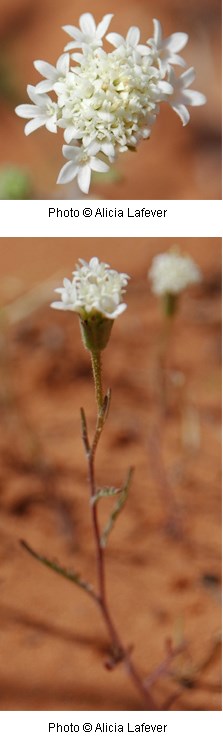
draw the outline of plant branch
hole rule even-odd
[[[20,542],[21,545],[28,553],[45,566],[49,568],[58,574],[64,577],[68,580],[76,584],[84,590],[98,603],[98,597],[93,588],[89,583],[81,578],[79,574],[69,570],[63,567],[55,561],[53,561],[35,551],[26,541],[22,540]]]

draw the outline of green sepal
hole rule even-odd
[[[163,296],[163,305],[164,313],[166,317],[170,317],[174,316],[175,313],[177,308],[178,300],[178,296],[179,295],[168,292],[166,292]]]
[[[106,318],[99,314],[95,314],[85,318],[79,317],[80,322],[80,326],[82,337],[83,342],[86,349],[94,353],[102,350],[106,347],[109,340],[114,320],[112,319]]]

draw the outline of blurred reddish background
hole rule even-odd
[[[137,25],[141,28],[143,41],[152,35],[152,17],[157,17],[163,24],[165,35],[178,31],[186,31],[191,37],[184,53],[189,67],[195,66],[197,73],[195,88],[205,93],[208,103],[200,108],[191,108],[191,122],[185,129],[173,111],[164,105],[153,131],[151,140],[141,144],[136,154],[128,153],[119,157],[115,182],[97,182],[92,190],[103,198],[114,199],[216,199],[220,197],[221,183],[220,166],[221,124],[221,0],[162,0],[126,0],[101,3],[97,0],[85,4],[79,0],[1,0],[0,17],[1,52],[0,59],[1,87],[0,158],[1,164],[13,163],[27,169],[32,177],[34,193],[37,197],[79,197],[75,187],[67,189],[56,187],[56,178],[63,162],[61,151],[62,133],[56,136],[50,134],[43,128],[27,138],[23,132],[24,121],[17,118],[13,111],[15,105],[27,101],[26,84],[38,82],[39,77],[32,64],[34,59],[45,59],[54,64],[69,38],[60,28],[66,24],[78,25],[79,14],[91,10],[98,21],[107,11],[115,13],[111,29],[125,35],[130,25]]]

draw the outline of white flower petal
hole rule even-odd
[[[106,111],[101,111],[100,113],[100,117],[103,123],[104,122],[110,123],[114,121],[115,117],[113,113]]]
[[[188,89],[184,91],[183,95],[185,104],[187,105],[194,106],[200,106],[205,104],[206,102],[206,96],[201,93],[195,90],[192,90]]]
[[[159,87],[159,89],[162,93],[170,95],[173,94],[174,90],[172,85],[169,82],[165,81],[160,81],[158,85]]]
[[[83,54],[81,53],[75,53],[71,55],[71,59],[74,61],[79,63],[80,64],[83,60]],[[72,72],[76,72],[76,68],[72,68],[70,69],[74,71]]]
[[[114,144],[107,142],[109,143],[102,143],[100,147],[100,150],[108,157],[113,159],[115,156],[115,149],[113,145]]]
[[[64,305],[62,301],[55,301],[50,304],[50,307],[54,309],[66,311],[67,308]]]
[[[125,41],[124,37],[119,34],[115,33],[110,33],[106,36],[106,40],[110,43],[116,48],[122,45],[126,42]]]
[[[43,95],[37,94],[36,89],[36,87],[29,84],[27,87],[27,92],[30,99],[38,106],[45,105],[46,103],[51,101],[49,97],[45,94]]]
[[[69,70],[69,54],[65,53],[59,57],[57,61],[56,68],[60,75],[66,75],[66,74]]]
[[[35,68],[42,76],[46,78],[50,78],[50,79],[55,76],[56,72],[56,71],[55,67],[48,63],[44,61],[40,60],[36,60],[33,64]]]
[[[93,157],[92,156],[91,163],[91,169],[94,171],[104,173],[109,171],[109,165],[97,158]]]
[[[173,53],[171,53],[171,57],[169,59],[169,63],[171,63],[173,65],[178,65],[182,67],[186,67],[186,63],[184,59],[185,58],[183,58],[177,54]]]
[[[18,105],[15,109],[16,114],[20,117],[25,118],[36,117],[38,110],[36,106],[37,105],[32,105],[26,104],[24,105]]]
[[[46,123],[46,117],[44,116],[42,117],[36,117],[28,122],[29,123],[26,123],[24,130],[25,134],[28,135],[30,134],[39,128],[45,125]]]
[[[89,267],[92,271],[97,272],[98,269],[100,264],[99,261],[99,259],[95,256],[91,258],[89,262]],[[82,263],[84,262],[83,260]]]
[[[66,277],[63,279],[63,283],[65,288],[69,288],[69,290],[72,286],[72,284],[70,280]]]
[[[71,144],[69,143],[73,140],[75,140],[83,137],[83,132],[79,131],[74,126],[70,126],[66,128],[64,132],[64,138],[67,144]]]
[[[81,47],[82,46],[81,42],[77,42],[73,41],[66,44],[64,48],[64,51],[67,52],[70,50],[77,48],[77,49]],[[72,59],[74,59],[73,57]]]
[[[149,48],[142,44],[138,44],[137,47],[137,52],[144,56],[147,56],[151,54],[151,50]]]
[[[91,169],[88,163],[79,169],[77,179],[79,187],[82,191],[83,192],[87,194],[89,191],[90,184],[91,178]]]
[[[62,29],[68,34],[76,40],[77,40],[81,41],[83,36],[81,30],[74,26],[70,25],[67,25],[62,27]]]
[[[133,27],[135,26],[131,27],[130,28],[126,37],[126,41],[129,45],[134,47],[139,43],[140,37],[140,31],[138,27]]]
[[[73,161],[69,161],[68,163],[64,165],[60,171],[60,172],[57,179],[57,184],[65,184],[71,181],[76,177],[78,172],[78,168]]]
[[[98,25],[96,31],[96,37],[100,39],[104,36],[109,26],[114,14],[106,14]]]
[[[96,32],[96,37],[99,39],[103,39],[101,38],[105,35],[108,28],[110,24],[113,17],[114,13],[107,13],[101,20],[97,27]]]
[[[92,14],[90,13],[85,13],[80,16],[80,17],[79,21],[81,30],[85,35],[89,36],[94,35],[96,30],[96,26],[94,18]]]
[[[55,115],[53,115],[53,116],[47,119],[46,122],[46,129],[51,132],[53,133],[57,133],[57,124],[55,120]]]
[[[54,86],[54,82],[51,81],[53,80],[45,80],[47,81],[42,81],[37,84],[36,87],[36,92],[40,94],[48,93],[49,92],[53,90]]]
[[[106,313],[106,317],[107,317],[110,319],[115,319],[126,310],[127,306],[125,303],[121,303],[123,304],[119,304],[117,308],[115,309],[113,313]]]
[[[95,156],[100,150],[100,143],[96,141],[92,141],[94,142],[90,143],[87,149],[87,153],[91,156]]]
[[[167,48],[172,52],[176,52],[180,51],[184,48],[188,41],[188,34],[180,32],[176,32],[171,35],[165,39],[165,47]]]
[[[172,108],[180,118],[183,124],[183,126],[186,126],[190,120],[190,115],[186,107],[182,104],[174,104],[176,103],[172,104],[171,105]]]
[[[191,67],[181,74],[178,80],[179,81],[184,84],[182,85],[185,87],[189,86],[194,80],[195,78],[195,69],[192,67]]]
[[[154,41],[156,45],[157,48],[159,48],[162,42],[162,28],[161,24],[157,19],[153,19],[154,35]]]
[[[80,148],[77,146],[68,146],[64,145],[62,148],[62,152],[65,157],[69,159],[73,160],[77,158],[80,152]]]

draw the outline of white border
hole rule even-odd
[[[217,747],[221,746],[222,724],[222,712],[152,712],[101,712],[93,711],[76,712],[56,711],[36,712],[5,712],[0,715],[1,736],[3,749],[11,749],[15,747],[20,749],[36,749],[52,747],[58,747],[62,749],[73,747],[93,749],[104,749],[107,744],[110,748],[115,745],[119,747],[138,748],[139,745],[143,747],[161,747],[167,749],[186,749],[200,747],[204,749],[209,749],[213,745]],[[53,723],[68,727],[71,723],[76,726],[76,731],[67,731],[57,732],[55,728],[49,732],[49,723]],[[134,726],[143,724],[150,726],[150,731],[141,730],[135,733]],[[92,725],[92,729],[89,733],[84,731],[83,726],[87,723]],[[166,726],[165,732],[155,730],[157,725]],[[120,732],[114,729],[115,725],[123,725],[124,731]],[[104,725],[104,731],[96,728],[97,724]],[[113,727],[113,731],[106,729],[106,724]],[[155,728],[154,732],[151,727]],[[128,723],[130,727],[129,733]]]
[[[119,201],[91,200],[87,198],[83,200],[57,201],[53,200],[27,201],[1,201],[0,207],[1,217],[0,233],[2,237],[129,237],[172,237],[176,236],[195,237],[215,237],[222,236],[222,201]],[[95,216],[98,208],[104,216],[99,215]],[[93,213],[90,217],[84,216],[84,212]],[[156,211],[162,211],[162,216],[157,215]],[[50,208],[52,217],[48,217]],[[118,212],[123,211],[123,218]],[[135,213],[140,211],[140,217]],[[151,212],[145,216],[145,211]],[[52,208],[56,213],[52,215]]]

